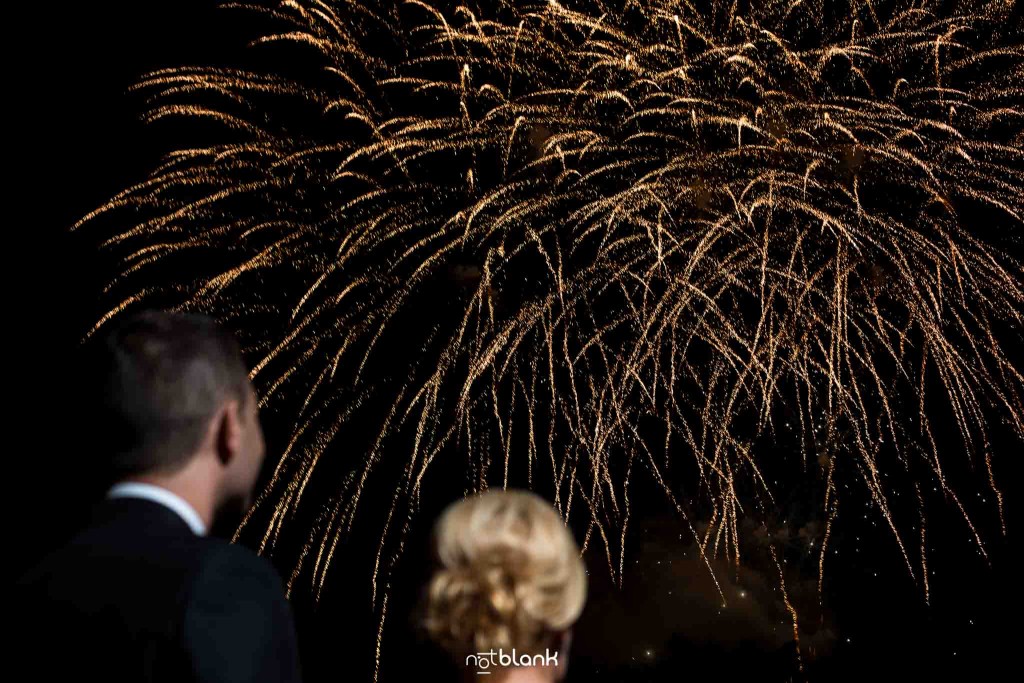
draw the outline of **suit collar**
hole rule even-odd
[[[116,496],[101,499],[95,502],[89,515],[90,521],[86,526],[105,526],[113,524],[119,527],[125,526],[149,536],[183,536],[199,538],[182,516],[167,506],[150,499],[140,497]]]
[[[119,482],[110,488],[107,493],[107,498],[142,498],[160,504],[176,513],[191,529],[197,536],[204,536],[207,532],[206,526],[197,511],[183,498],[165,488],[152,484],[140,482]]]

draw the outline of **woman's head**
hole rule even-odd
[[[544,653],[545,648],[558,647],[557,638],[578,619],[586,596],[586,575],[578,547],[562,519],[550,504],[529,491],[491,490],[454,503],[442,514],[434,529],[434,548],[439,565],[427,589],[425,609],[425,626],[432,639],[456,657],[499,649],[521,653]]]

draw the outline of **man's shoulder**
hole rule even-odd
[[[201,559],[191,581],[192,590],[226,590],[231,593],[243,591],[263,590],[283,595],[283,583],[280,575],[269,560],[245,546],[220,539],[208,538],[203,545]]]
[[[176,569],[185,571],[211,553],[216,553],[217,545],[208,543],[206,539],[189,534],[141,533],[130,533],[120,529],[98,525],[84,528],[62,544],[52,549],[40,558],[22,576],[21,582],[37,581],[53,574],[71,572],[92,566],[106,569],[118,565],[139,565],[138,569],[146,568]]]
[[[299,681],[299,670],[294,622],[281,578],[269,561],[241,544],[211,544],[205,553],[201,568],[190,583],[185,601],[181,631],[182,644],[199,679],[220,680],[226,663],[230,663],[233,680]]]
[[[56,597],[63,593],[97,593],[98,600],[107,594],[132,593],[133,589],[142,587],[149,593],[178,593],[192,584],[215,582],[218,574],[247,580],[251,584],[254,579],[268,584],[278,578],[269,562],[247,548],[213,536],[199,536],[176,529],[127,529],[106,525],[86,526],[58,547],[52,549],[20,574],[15,584],[24,592],[26,599],[35,599],[35,593]]]

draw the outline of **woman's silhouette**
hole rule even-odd
[[[483,672],[490,683],[519,683],[560,680],[565,676],[571,628],[583,609],[586,593],[586,574],[578,546],[562,519],[551,505],[530,491],[492,490],[455,502],[444,511],[434,529],[433,545],[438,565],[431,578],[424,597],[424,625],[431,640],[449,653],[464,670],[466,680],[480,680]]]

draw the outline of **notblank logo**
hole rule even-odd
[[[466,657],[466,666],[475,666],[477,675],[484,675],[492,673],[490,669],[497,666],[507,667],[512,666],[558,666],[558,652],[551,652],[546,648],[544,654],[538,654],[532,655],[524,653],[517,653],[514,647],[509,655],[499,648],[498,650],[493,650],[471,654]]]

